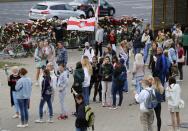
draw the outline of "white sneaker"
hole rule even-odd
[[[28,127],[29,125],[30,124],[25,124],[25,127]]]
[[[19,118],[19,115],[16,114],[11,117],[14,119]]]
[[[46,121],[49,123],[53,123],[54,121],[53,122],[52,118],[51,118]]]
[[[36,81],[35,86],[39,86],[39,82],[37,82]]]
[[[35,120],[35,123],[43,123],[45,122],[41,119],[37,119],[39,120]]]
[[[108,109],[115,110],[118,108],[116,106],[113,106]]]
[[[21,124],[18,124],[17,127],[20,128],[25,128],[25,125]]]

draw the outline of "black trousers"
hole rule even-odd
[[[178,63],[178,68],[180,75],[180,80],[183,80],[183,63]]]
[[[99,94],[99,100],[101,103],[102,99],[102,84],[100,80],[99,82],[98,92]]]
[[[89,92],[89,96],[91,94],[91,90],[94,84],[94,94],[93,101],[96,101],[96,97],[98,93],[99,81],[95,80],[97,81],[91,80],[90,83]]]
[[[183,49],[184,47],[184,51],[186,58],[186,63],[184,64],[188,65],[188,46],[184,46]]]
[[[95,55],[98,56],[98,50],[100,53],[100,58],[102,55],[102,43],[98,44],[98,42],[96,42],[95,45]]]
[[[157,127],[158,131],[162,130],[161,129],[161,103],[158,103],[157,107],[155,108],[154,109],[157,120]]]

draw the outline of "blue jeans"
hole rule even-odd
[[[165,79],[166,73],[160,73],[159,76],[160,81],[161,79],[161,83],[164,87],[165,83]]]
[[[18,113],[19,113],[19,106],[18,101],[16,97],[16,92],[14,90],[12,93],[14,104],[15,112]]]
[[[41,99],[39,107],[39,116],[41,120],[43,117],[43,108],[46,101],[48,106],[49,112],[49,118],[52,118],[53,116],[53,110],[52,106],[51,95],[47,95]]]
[[[127,70],[129,70],[129,58],[130,60],[129,55],[129,50],[128,52],[128,58],[126,62],[126,63]]]
[[[89,105],[89,87],[83,87],[83,93],[84,101],[85,105]]]
[[[121,106],[123,99],[123,84],[116,83],[116,81],[113,81],[112,85],[112,89],[113,101],[113,106],[116,106],[116,97],[117,91],[119,94],[119,102],[118,106]]]
[[[125,80],[123,88],[123,91],[128,92],[128,80]]]
[[[134,57],[137,53],[140,53],[142,48],[133,48]]]
[[[140,93],[142,89],[141,82],[143,80],[144,76],[137,76],[135,77],[136,81],[136,84],[135,89],[136,87],[136,92],[139,94]]]
[[[83,128],[76,128],[76,131],[87,131],[87,128],[85,127]]]
[[[146,44],[146,45],[144,49],[144,63],[148,62],[147,61],[148,56],[150,47],[151,47],[151,43],[150,43]]]
[[[20,108],[21,122],[23,124],[27,124],[28,122],[29,117],[28,112],[29,99],[18,99],[19,108]]]

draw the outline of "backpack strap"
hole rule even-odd
[[[89,49],[90,55],[92,53],[92,49],[94,48],[90,47]],[[87,49],[84,49],[84,54],[86,50]]]
[[[152,90],[145,89],[149,94],[150,95],[156,96],[155,95],[153,92],[153,88]]]
[[[92,47],[89,48],[90,54],[92,53]]]

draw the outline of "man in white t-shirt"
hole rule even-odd
[[[93,48],[90,46],[89,42],[86,42],[85,45],[85,47],[83,51],[83,56],[87,56],[88,57],[90,62],[92,62],[92,58],[94,57],[94,54],[95,56]]]

